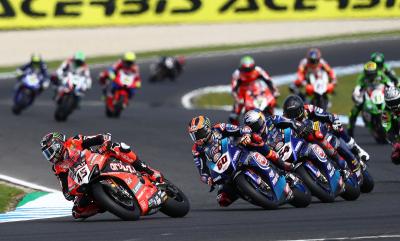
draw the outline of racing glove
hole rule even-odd
[[[204,183],[210,186],[213,186],[213,182],[211,177],[206,174],[202,174],[200,177],[200,180]]]

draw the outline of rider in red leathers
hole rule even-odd
[[[73,218],[86,218],[96,214],[101,211],[89,196],[85,195],[79,196],[73,196],[69,193],[68,182],[69,169],[81,155],[81,151],[88,149],[94,146],[100,146],[98,152],[101,154],[108,154],[123,162],[130,164],[138,171],[148,175],[152,181],[162,181],[162,176],[160,172],[149,167],[137,157],[137,155],[131,150],[129,146],[124,143],[111,143],[111,134],[101,134],[93,136],[87,136],[79,135],[66,139],[66,136],[60,133],[54,132],[46,135],[42,138],[41,145],[42,152],[46,159],[53,164],[52,168],[55,174],[59,179],[62,189],[65,198],[70,201],[74,200],[74,205],[72,211]]]
[[[249,56],[246,56],[241,59],[239,69],[235,70],[232,76],[231,87],[232,85],[232,94],[234,98],[235,102],[231,113],[229,119],[231,123],[236,125],[239,124],[239,117],[241,112],[244,107],[243,99],[246,93],[252,86],[256,80],[263,80],[266,84],[274,96],[279,96],[279,92],[277,88],[273,84],[272,80],[268,73],[260,67],[255,65],[255,62],[253,58]]]
[[[135,74],[135,78],[134,83],[135,88],[134,89],[130,89],[129,98],[132,98],[135,93],[135,89],[142,87],[141,86],[142,79],[140,75],[139,67],[136,63],[136,54],[132,52],[128,52],[124,54],[123,58],[119,60],[114,64],[112,68],[103,71],[100,75],[99,79],[100,83],[103,87],[103,94],[107,97],[107,106],[112,106],[113,98],[113,91],[115,91],[115,86],[112,85],[113,81],[116,77],[119,71],[122,70],[126,72],[130,72]]]
[[[319,49],[315,48],[311,48],[307,53],[305,58],[300,61],[297,72],[297,78],[294,82],[294,85],[291,85],[290,88],[292,92],[301,96],[300,88],[306,85],[306,80],[308,73],[317,71],[321,69],[325,71],[328,75],[330,83],[328,86],[328,93],[332,93],[334,89],[337,82],[335,73],[326,60],[321,57],[321,53]],[[312,94],[313,90],[306,87],[306,94]]]

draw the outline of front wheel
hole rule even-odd
[[[362,172],[363,177],[363,181],[360,187],[361,192],[364,193],[370,193],[374,188],[374,180],[372,176],[371,176],[367,170],[366,170]]]
[[[310,190],[303,184],[302,183],[300,184],[295,184],[292,188],[293,193],[294,197],[290,202],[290,204],[297,208],[303,208],[309,206],[309,205],[311,202],[312,198]]]
[[[189,201],[184,193],[177,187],[173,184],[169,182],[167,182],[166,190],[165,191],[168,197],[168,198],[161,206],[160,211],[169,216],[175,218],[183,217],[187,215],[187,214],[190,210],[190,205]]]
[[[118,192],[115,187],[103,185],[101,182],[97,182],[92,185],[92,194],[96,202],[101,208],[110,212],[124,220],[128,220],[132,221],[140,219],[140,209],[136,199],[134,196],[127,201],[124,199],[125,203],[118,195]],[[120,186],[117,188],[124,189],[127,193],[131,192],[124,187]]]
[[[241,173],[239,174],[238,174],[234,180],[237,187],[241,194],[241,196],[245,197],[246,200],[250,199],[252,201],[248,201],[269,210],[277,209],[280,205],[276,202],[271,201],[264,195],[254,186],[257,184],[252,183],[252,180],[249,180],[245,174]],[[271,188],[268,192],[272,192]],[[270,193],[271,197],[274,194]]]
[[[360,187],[359,187],[357,178],[350,176],[345,182],[345,190],[341,195],[342,198],[348,201],[353,201],[357,199],[360,195]],[[352,175],[355,176],[355,174]]]
[[[309,172],[305,169],[304,165],[302,165],[296,169],[296,174],[298,174],[310,190],[312,194],[325,203],[334,202],[335,198],[335,196],[331,194],[330,193],[330,188],[329,183],[324,183],[319,179],[314,179]],[[321,177],[322,175],[324,180],[328,180],[325,175],[325,174],[321,173]],[[323,189],[325,188],[326,190]]]

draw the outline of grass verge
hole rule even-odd
[[[332,108],[328,111],[335,113],[344,115],[348,115],[353,105],[351,98],[353,90],[356,84],[356,80],[359,74],[357,74],[342,76],[338,79],[338,84],[335,93],[332,97]],[[229,105],[233,105],[233,99],[230,93],[211,93],[200,96],[193,100],[195,106],[202,107],[218,106]],[[290,94],[288,89],[288,85],[283,85],[279,87],[281,95],[278,99],[278,105],[281,106],[286,96]],[[400,67],[394,70],[396,71],[400,71]]]
[[[23,190],[9,185],[0,183],[0,213],[2,213],[10,210],[15,208],[15,207],[18,203],[23,197],[25,193]]]
[[[189,55],[207,52],[215,52],[224,51],[241,50],[259,48],[264,48],[278,46],[304,44],[320,43],[338,40],[349,40],[373,37],[375,38],[380,37],[400,36],[400,30],[393,31],[383,31],[363,33],[335,35],[313,38],[303,38],[280,41],[268,41],[245,44],[219,45],[215,45],[203,47],[199,47],[176,49],[164,50],[156,51],[138,52],[137,55],[139,59],[147,58],[166,55]],[[88,58],[88,63],[93,64],[108,63],[113,62],[121,56],[119,55],[111,55],[109,56],[105,56]],[[18,66],[14,65],[12,66],[4,66],[0,67],[0,72],[13,72]],[[57,60],[55,61],[49,61],[48,65],[50,69],[54,69],[59,66],[61,60]]]

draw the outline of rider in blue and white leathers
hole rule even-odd
[[[17,80],[18,78],[18,83],[16,88],[19,89],[21,85],[21,81],[23,77],[29,74],[35,73],[39,79],[40,81],[40,86],[39,90],[40,92],[44,89],[48,88],[50,81],[47,66],[43,60],[41,59],[40,55],[34,54],[31,57],[31,58],[30,62],[20,67],[16,70]]]
[[[259,110],[251,110],[245,114],[244,119],[245,125],[250,127],[252,130],[252,142],[264,142],[263,146],[258,148],[257,151],[264,155],[268,154],[270,149],[279,150],[285,143],[283,129],[289,128],[295,131],[295,134],[300,138],[307,137],[313,133],[312,127],[306,123],[302,123],[293,121],[284,117],[275,115],[267,117]],[[303,158],[305,157],[313,161],[319,162],[320,158],[324,153],[319,145],[310,143],[303,139],[296,147],[298,155],[297,158]],[[291,163],[281,161],[285,170],[290,171],[295,167]]]
[[[250,136],[251,130],[247,127],[239,127],[231,124],[219,123],[211,127],[211,122],[207,117],[199,116],[194,118],[189,124],[188,130],[191,137],[195,143],[192,148],[192,152],[195,165],[199,172],[201,181],[206,184],[212,186],[214,185],[210,171],[207,165],[207,162],[216,162],[221,156],[221,140],[226,137],[241,137],[241,143],[247,145],[250,141]],[[238,197],[230,183],[218,184],[218,191],[217,200],[220,206],[226,207],[235,201]]]

